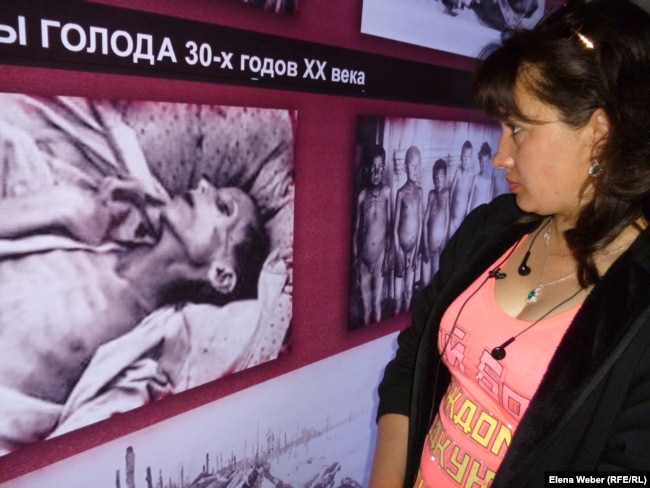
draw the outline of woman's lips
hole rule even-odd
[[[507,180],[508,186],[510,192],[515,192],[521,185],[518,183],[511,180]]]

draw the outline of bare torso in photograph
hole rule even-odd
[[[360,245],[361,246],[359,256],[366,267],[371,272],[381,267],[386,248],[386,239],[389,221],[390,196],[388,186],[378,188],[369,188],[362,191],[359,199],[361,204],[360,208],[361,228],[360,236],[361,240]]]

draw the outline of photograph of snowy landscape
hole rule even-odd
[[[375,433],[376,387],[382,375],[383,367],[394,351],[395,335],[391,334],[247,389],[58,462],[2,484],[2,488],[24,488],[38,486],[129,488],[233,488],[237,487],[358,488],[367,484]]]

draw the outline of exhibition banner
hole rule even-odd
[[[205,23],[79,1],[51,2],[40,0],[4,1],[0,16],[0,63],[204,82],[232,84],[261,88],[268,88],[429,104],[463,107],[467,105],[470,74],[464,71],[380,55]]]

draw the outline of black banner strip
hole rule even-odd
[[[76,70],[247,86],[460,107],[468,107],[468,90],[471,76],[468,72],[390,57],[215,25],[74,0],[54,2],[46,0],[3,0],[0,12],[0,63],[50,68]]]

